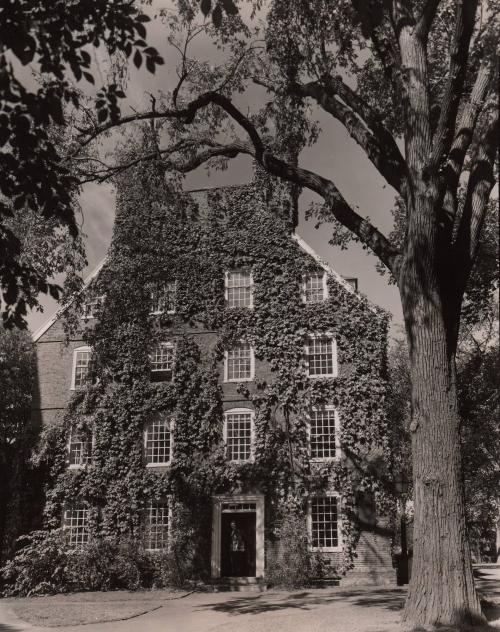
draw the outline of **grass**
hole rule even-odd
[[[35,597],[2,599],[2,603],[7,604],[17,617],[33,625],[52,627],[99,623],[129,619],[155,610],[163,606],[167,600],[181,597],[184,593],[160,590],[156,591],[146,591],[130,592],[126,591],[106,592],[91,592]]]

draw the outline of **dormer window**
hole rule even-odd
[[[83,303],[82,308],[81,319],[86,320],[94,319],[98,317],[104,301],[104,295],[93,298]]]
[[[175,350],[174,344],[171,342],[161,342],[155,347],[150,355],[151,379],[153,382],[169,381],[173,380],[173,374]]]
[[[253,308],[253,280],[251,270],[234,270],[232,271],[227,271],[225,277],[225,292],[226,306],[229,308]]]
[[[150,315],[160,315],[165,313],[170,314],[174,314],[176,301],[177,283],[176,281],[169,281],[156,284],[151,293]]]
[[[320,303],[324,301],[328,298],[327,277],[326,273],[323,271],[319,271],[306,274],[303,276],[302,295],[302,299],[305,304],[311,304]]]

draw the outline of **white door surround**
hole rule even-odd
[[[213,496],[213,503],[212,543],[211,560],[211,574],[212,578],[217,578],[221,577],[221,516],[224,511],[239,512],[255,512],[256,516],[256,577],[264,577],[264,561],[265,557],[264,550],[264,495],[243,495],[229,495]]]

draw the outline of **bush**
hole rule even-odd
[[[313,579],[321,578],[324,574],[325,564],[320,554],[310,551],[308,536],[305,517],[300,510],[295,510],[285,514],[280,526],[275,531],[276,541],[267,547],[269,552],[267,564],[266,579],[273,585],[288,588],[297,588],[310,585]]]
[[[91,542],[84,547],[68,552],[67,561],[67,568],[68,582],[73,590],[88,590],[103,591],[121,589],[136,590],[146,583],[148,564],[147,554],[141,550],[139,546],[131,541],[115,541],[103,539]]]
[[[136,542],[125,540],[119,541],[103,539],[92,541],[82,548],[72,548],[65,540],[61,529],[50,531],[37,531],[18,539],[18,543],[21,547],[13,558],[1,570],[4,586],[3,594],[7,596],[24,596],[77,591],[126,589],[131,590],[152,586],[156,572],[154,560]]]
[[[17,547],[22,547],[17,552],[12,560],[8,561],[1,570],[1,574],[4,585],[4,595],[30,595],[66,592],[69,588],[67,568],[68,547],[62,535],[62,529],[49,532],[43,531],[34,531],[30,535],[21,537],[16,541]]]

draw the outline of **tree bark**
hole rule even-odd
[[[465,510],[462,485],[458,406],[456,382],[455,353],[449,346],[450,337],[438,292],[431,287],[414,288],[415,275],[409,275],[413,282],[411,292],[401,291],[409,343],[412,384],[412,450],[415,518],[413,547],[414,551],[412,573],[404,615],[404,622],[410,626],[430,626],[438,624],[453,626],[484,622],[474,584],[469,546],[466,529]],[[414,301],[415,292],[420,296]]]

